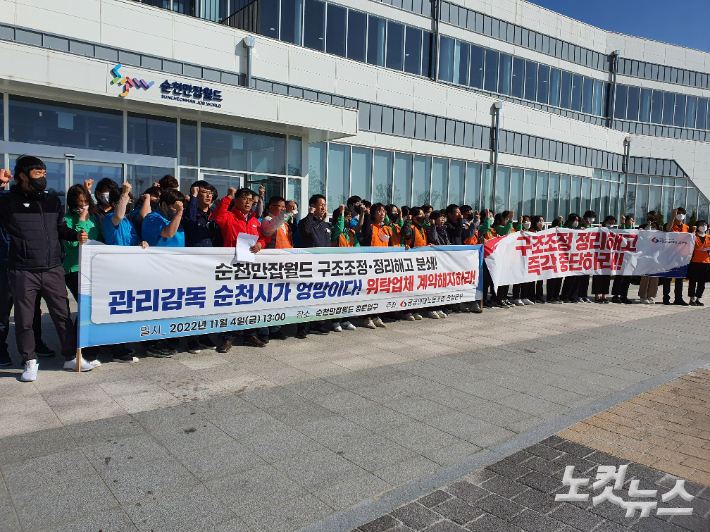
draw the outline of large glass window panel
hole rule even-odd
[[[327,190],[327,204],[332,206],[331,211],[336,205],[345,204],[349,196],[350,164],[350,147],[331,143],[329,147],[328,159]]]
[[[301,137],[295,136],[289,136],[288,140],[287,169],[287,174],[291,176],[302,176],[302,141]]]
[[[634,183],[633,185],[627,185],[625,208],[618,214],[621,216],[629,216],[627,215],[635,216],[636,202],[637,187]],[[617,221],[621,222],[620,221],[619,217],[617,217]]]
[[[368,35],[367,62],[374,65],[385,66],[385,51],[386,29],[386,20],[370,15],[368,17]]]
[[[601,207],[601,181],[597,179],[592,180],[591,203],[591,210],[595,211],[599,215],[603,217],[607,214],[602,214]],[[595,173],[596,176],[596,170]]]
[[[460,41],[456,41],[454,59],[454,63],[453,82],[462,85],[467,85],[468,81],[469,63],[469,52],[470,48],[469,44]]]
[[[589,114],[592,114],[593,110],[593,96],[594,80],[590,78],[584,78],[583,92],[582,105],[582,112]]]
[[[594,93],[593,98],[592,113],[596,116],[602,116],[603,112],[603,89],[604,85],[601,81],[595,80],[594,83]]]
[[[566,218],[571,211],[570,208],[570,193],[571,189],[570,176],[568,175],[560,175],[560,190],[559,194],[560,200],[560,214]]]
[[[674,208],[682,207],[686,209],[686,203],[687,189],[682,187],[676,187],[674,190]]]
[[[301,41],[303,21],[303,0],[281,0],[281,27],[280,40],[294,44],[300,45]]]
[[[618,219],[619,215],[618,211],[618,207],[620,199],[619,194],[619,190],[620,186],[618,182],[611,182],[610,201],[609,211],[604,213],[597,213],[600,218],[599,222],[602,222],[604,217],[608,215],[612,215]]]
[[[512,168],[511,171],[510,197],[509,204],[510,209],[514,211],[515,219],[524,214],[523,209],[523,192],[524,170],[519,168]]]
[[[303,38],[303,45],[308,48],[320,51],[324,51],[325,39],[325,3],[318,0],[305,0],[305,18]]]
[[[300,203],[301,194],[302,180],[295,178],[289,178],[287,184],[287,193],[286,197],[287,199],[296,201],[296,203]]]
[[[674,187],[663,186],[662,197],[662,204],[661,211],[663,215],[666,222],[669,220],[672,214],[672,210],[675,208],[674,203]]]
[[[421,156],[417,155],[414,159],[413,182],[413,206],[419,206],[430,203],[431,157]]]
[[[694,214],[696,217],[697,222],[697,213],[698,193],[697,189],[693,188],[687,188],[687,196],[686,207],[688,219],[690,219]]]
[[[346,8],[330,3],[327,6],[327,21],[326,44],[326,52],[332,54],[344,57],[346,56],[346,42],[347,12]]]
[[[454,74],[454,68],[455,42],[454,40],[440,35],[439,75],[439,79],[443,81],[453,82]]]
[[[537,101],[544,104],[548,103],[549,93],[549,75],[550,67],[543,65],[539,65],[538,69],[537,84]]]
[[[434,63],[433,50],[434,34],[425,31],[423,32],[422,49],[422,75],[431,78],[433,77],[433,67]]]
[[[695,128],[698,97],[688,96],[687,99],[686,112],[685,123],[685,127],[691,128]]]
[[[515,56],[513,59],[512,86],[512,96],[519,98],[524,98],[525,71],[525,61]]]
[[[648,211],[649,191],[649,185],[638,185],[636,195],[635,212],[631,212],[634,216],[636,224],[641,224],[645,220],[645,216]]]
[[[639,121],[644,122],[650,122],[651,112],[651,95],[652,91],[649,89],[641,89],[640,103],[639,116]]]
[[[581,177],[576,176],[572,176],[571,180],[570,203],[570,207],[571,211],[577,213],[582,217],[585,211],[582,207],[581,198]]]
[[[548,214],[550,221],[560,215],[567,216],[559,210],[559,194],[560,176],[557,174],[550,174],[549,178],[548,199]]]
[[[421,74],[422,35],[422,30],[407,25],[406,32],[405,48],[404,71],[414,74]]]
[[[537,70],[538,64],[534,62],[530,61],[526,61],[525,93],[525,99],[532,101],[535,101],[536,97],[537,79]]]
[[[38,100],[10,96],[9,105],[9,141],[117,152],[123,151],[123,116],[121,111],[100,110],[79,106],[57,104]]]
[[[685,120],[686,96],[681,94],[677,94],[675,100],[674,125],[680,127],[684,126]]]
[[[176,157],[177,141],[177,125],[176,120],[143,115],[137,115],[129,113],[127,118],[128,140],[128,153],[170,157]]]
[[[657,124],[662,124],[663,106],[664,99],[663,97],[664,93],[661,91],[654,90],[652,94],[651,113],[651,122]]]
[[[404,58],[404,25],[390,21],[387,22],[387,47],[386,64],[387,68],[398,70],[403,70]]]
[[[649,196],[648,211],[646,212],[653,210],[657,211],[661,211],[662,203],[661,204],[662,186],[652,186],[650,187]]]
[[[202,0],[201,18],[203,18],[215,22],[220,22],[229,16],[228,9],[228,4],[227,0]]]
[[[372,167],[372,150],[368,148],[353,147],[352,152],[352,164],[351,187],[348,196],[355,195],[359,196],[363,199],[370,201],[371,197]],[[330,175],[329,177],[329,189],[330,187]]]
[[[583,213],[591,209],[592,204],[591,197],[592,181],[588,178],[582,178],[581,202],[581,206],[580,211]],[[598,217],[602,217],[601,213],[597,213]]]
[[[560,106],[566,109],[570,109],[571,105],[572,78],[572,74],[563,70],[561,80],[561,91]]]
[[[493,169],[494,171],[493,165],[482,165],[482,177],[481,200],[481,209],[494,209],[495,207],[493,199]]]
[[[190,16],[196,16],[196,8],[197,0],[173,0],[173,10],[180,13],[186,14]],[[168,0],[162,0],[163,3],[168,3]],[[276,9],[278,12],[278,3],[276,3]]]
[[[394,170],[393,203],[398,206],[410,206],[411,198],[412,174],[412,168],[413,158],[411,154],[405,153],[395,153]]]
[[[499,53],[491,50],[486,50],[485,63],[485,73],[484,86],[485,90],[492,92],[496,92],[497,86],[498,61],[499,57]]]
[[[638,121],[639,113],[640,89],[637,87],[628,87],[627,112],[626,119],[633,121]]]
[[[610,204],[610,199],[611,181],[602,181],[601,184],[600,212],[607,213],[603,216],[609,215],[611,207]]]
[[[670,92],[665,92],[663,100],[664,100],[663,109],[664,107],[663,119],[662,123],[665,125],[673,125],[673,115],[675,107],[675,94]]]
[[[470,206],[475,210],[481,211],[481,202],[480,198],[481,190],[481,164],[469,162],[467,163],[466,178],[466,186],[465,190],[466,194],[464,203]]]
[[[449,187],[447,204],[453,204],[461,206],[463,204],[464,196],[464,186],[466,166],[465,161],[451,160],[450,164],[449,179]]]
[[[517,215],[524,215],[533,216],[537,214],[535,202],[536,196],[536,172],[531,170],[526,170],[524,178],[523,200],[524,200],[522,212],[521,210]]]
[[[448,166],[449,160],[447,159],[433,158],[432,176],[431,199],[430,203],[436,211],[445,207],[448,193]]]
[[[472,45],[470,51],[471,58],[470,65],[470,73],[469,82],[470,86],[477,88],[483,88],[484,68],[484,49],[480,47]]]
[[[381,150],[375,150],[374,154],[373,177],[373,202],[380,202],[384,204],[389,204],[391,200],[392,194],[393,154],[393,152]]]
[[[553,106],[560,106],[561,77],[561,70],[553,68],[550,71],[550,89],[549,104]]]
[[[195,166],[198,164],[197,155],[197,124],[198,123],[186,120],[181,120],[180,125],[180,157],[179,164],[182,165]]]
[[[618,119],[626,119],[626,108],[628,88],[624,85],[617,85],[616,92],[617,90],[616,97],[615,106],[614,117]]]
[[[572,78],[572,88],[571,109],[575,111],[581,111],[582,103],[583,77],[575,74]]]
[[[500,57],[499,71],[498,90],[499,94],[510,95],[511,93],[512,65],[512,57],[506,54],[501,54]]]
[[[163,168],[146,166],[128,165],[127,170],[127,180],[133,188],[133,194],[136,197],[152,186],[152,183],[157,182],[166,175],[170,175],[174,174],[174,168]],[[120,168],[109,168],[113,175],[106,175],[101,170],[107,169],[107,167],[99,167],[91,165],[74,165],[73,170],[75,182],[83,182],[83,176],[77,174],[77,171],[85,172],[87,169],[94,175],[104,177],[109,177],[120,184],[121,173]],[[189,186],[197,180],[197,169],[182,169],[179,176],[180,188],[184,191],[189,190]],[[220,198],[226,194],[227,188],[217,192],[220,192]]]
[[[545,172],[537,172],[536,195],[536,205],[535,214],[542,216],[547,220],[549,220],[548,213],[548,188],[549,174]]]
[[[510,183],[510,168],[500,166],[499,165],[495,183],[495,212],[498,213],[509,209]]]
[[[351,9],[348,13],[347,40],[347,57],[354,60],[366,62],[366,55],[367,15]]]
[[[703,98],[698,98],[697,111],[696,129],[707,129],[707,118],[708,104],[708,100]]]
[[[215,168],[275,174],[285,174],[285,136],[276,134],[264,133],[218,125],[208,125],[203,123],[201,129],[201,167]]]
[[[326,189],[326,160],[327,144],[323,142],[309,145],[309,155],[308,190],[309,194],[320,194],[325,195]]]
[[[279,0],[260,0],[258,3],[259,25],[259,33],[262,35],[273,38],[278,39],[279,33]]]

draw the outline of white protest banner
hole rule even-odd
[[[578,230],[556,228],[538,232],[517,232],[487,241],[485,245],[485,260],[495,287],[573,275],[646,275],[672,277],[684,277],[694,249],[694,235],[685,233],[637,230],[617,230],[605,228]]]
[[[79,346],[84,347],[255,328],[323,319],[391,312],[481,299],[479,277],[484,246],[443,246],[406,250],[400,247],[330,248],[263,250],[253,256],[254,262],[233,263],[234,250],[230,248],[149,248],[94,245],[80,247]]]

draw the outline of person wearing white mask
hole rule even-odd
[[[535,282],[520,283],[513,285],[513,302],[516,306],[531,305],[535,304]],[[518,222],[514,225],[515,231],[531,232],[531,227],[532,225],[530,216],[524,215],[519,218]]]
[[[530,284],[534,287],[528,291],[528,297],[536,304],[545,304],[546,302],[544,298],[544,281],[539,280]],[[544,225],[545,221],[543,216],[536,215],[531,217],[530,224],[530,228],[525,231],[534,232],[542,231],[545,229]]]
[[[706,282],[710,281],[710,248],[710,239],[707,234],[708,224],[706,220],[699,220],[696,225],[695,234],[695,246],[694,253],[688,268],[687,277],[689,284],[688,294],[690,299],[689,305],[702,307],[705,304],[700,301],[704,291]]]
[[[611,275],[594,275],[592,278],[592,291],[595,296],[594,302],[600,304],[609,303],[606,297],[609,293],[611,281]],[[603,221],[602,226],[609,229],[616,225],[617,219],[613,216],[607,216]]]
[[[113,210],[110,201],[111,192],[114,192],[115,197],[119,197],[121,193],[121,188],[116,182],[109,178],[103,178],[97,183],[94,194],[97,201],[97,205],[98,209],[95,215],[97,219],[99,229],[103,237],[104,221],[107,214]]]
[[[670,232],[689,232],[689,227],[684,222],[686,215],[686,211],[683,207],[679,207],[673,210],[670,219],[665,226],[665,231]],[[683,278],[675,278],[674,305],[687,306],[688,304],[683,299]],[[671,278],[662,278],[661,282],[663,286],[663,305],[671,305],[670,296]]]
[[[642,276],[640,282],[638,295],[642,304],[655,304],[655,298],[657,294],[659,281],[659,277]],[[656,211],[650,211],[646,217],[646,223],[640,227],[641,230],[650,231],[658,230],[658,215]]]

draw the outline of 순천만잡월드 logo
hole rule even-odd
[[[114,76],[110,84],[116,84],[123,87],[124,91],[119,95],[124,98],[128,95],[131,88],[141,89],[147,90],[154,85],[154,81],[146,82],[145,80],[136,78],[131,78],[127,76],[123,77],[119,74],[119,70],[123,67],[120,63],[111,70],[111,74]]]

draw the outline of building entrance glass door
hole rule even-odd
[[[244,187],[244,175],[238,173],[218,172],[205,170],[201,172],[201,176],[200,179],[208,182],[208,183],[216,188],[220,199],[226,196],[229,188],[233,188],[238,189]]]

